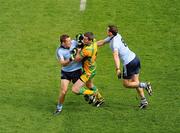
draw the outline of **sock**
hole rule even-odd
[[[141,97],[141,102],[142,104],[146,104],[147,102],[146,98],[144,96],[142,99]]]
[[[82,87],[79,92],[79,94],[88,95],[93,95],[94,93],[94,91],[92,90],[84,89],[86,88]]]
[[[90,88],[91,91],[92,89],[95,93],[97,90],[96,86],[92,86],[94,87]]]
[[[57,109],[62,109],[63,105],[59,103],[57,106]]]
[[[89,88],[95,92],[97,92],[97,98],[99,99],[103,99],[102,95],[100,93],[96,87],[96,86],[91,87],[93,88]]]
[[[147,88],[147,83],[143,82],[140,82],[139,85],[140,88]]]

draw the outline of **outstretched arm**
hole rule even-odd
[[[102,46],[106,43],[105,40],[100,40],[96,42],[98,46],[98,47]]]

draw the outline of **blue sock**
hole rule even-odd
[[[147,83],[143,82],[140,82],[139,85],[140,88],[147,88]]]
[[[62,109],[63,105],[62,104],[58,104],[57,107],[57,109]]]

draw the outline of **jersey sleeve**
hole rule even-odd
[[[116,49],[117,51],[119,46],[118,45],[122,42],[116,41],[118,40],[113,40],[113,53]]]
[[[111,37],[108,37],[104,39],[105,43],[109,43],[111,39]]]
[[[64,60],[64,57],[60,49],[58,49],[56,53],[57,55],[57,60]]]

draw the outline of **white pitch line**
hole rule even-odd
[[[86,8],[86,0],[80,0],[80,11],[84,11]]]

